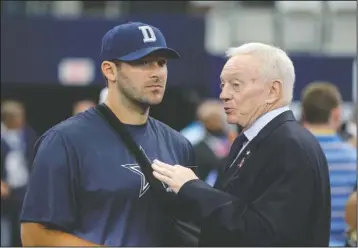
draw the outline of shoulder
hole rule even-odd
[[[96,124],[95,125],[96,119],[96,114],[93,109],[93,111],[88,111],[78,114],[67,119],[59,123],[52,127],[39,137],[37,144],[44,142],[47,142],[56,140],[58,144],[61,143],[65,145],[69,145],[74,140],[80,140],[82,136],[86,137],[90,137],[91,131],[95,130]]]
[[[297,167],[301,170],[304,168],[311,170],[313,166],[326,166],[327,162],[323,151],[319,143],[312,133],[305,128],[297,122],[286,122],[276,129],[272,134],[267,145],[272,153],[271,154],[275,157],[277,161],[280,161],[284,163],[286,168],[292,167]]]
[[[88,134],[88,133],[97,129],[99,123],[103,124],[102,123],[99,116],[94,108],[92,108],[88,110],[71,117],[59,123],[48,130],[48,132],[55,132],[62,135],[63,136],[74,137],[80,134],[84,133]]]
[[[36,157],[42,154],[46,154],[61,153],[67,150],[74,150],[72,149],[67,149],[72,145],[66,134],[57,129],[58,128],[53,127],[40,136],[36,141],[34,148],[35,155]]]
[[[181,134],[177,131],[162,122],[151,117],[150,116],[149,121],[149,122],[154,131],[155,132],[156,132],[159,137],[161,137],[169,142],[173,142],[177,145],[181,145],[183,146],[192,148],[191,144],[188,139],[187,139]]]
[[[344,142],[342,139],[341,144],[341,148],[343,153],[347,155],[347,157],[354,159],[358,158],[357,157],[356,148],[355,150],[354,146],[347,142]]]
[[[89,128],[94,127],[96,123],[99,119],[99,115],[97,114],[96,110],[92,108],[84,112],[80,113],[65,120],[54,126],[52,129],[65,134],[72,134],[84,129],[85,127],[85,130]]]
[[[274,142],[279,146],[284,146],[287,148],[307,148],[320,147],[319,143],[313,134],[299,123],[295,121],[289,122],[284,123],[276,129],[273,133],[272,137]]]

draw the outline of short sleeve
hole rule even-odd
[[[35,153],[28,188],[25,197],[21,217],[21,222],[32,222],[46,224],[66,230],[71,231],[74,225],[76,217],[76,201],[77,177],[76,168],[78,168],[76,156],[74,150],[69,141],[66,137],[55,131],[49,131],[36,142],[35,149]]]

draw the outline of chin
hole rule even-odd
[[[154,106],[160,104],[162,102],[163,98],[164,97],[159,97],[161,98],[152,99],[148,99],[148,101],[147,101],[150,106]]]
[[[231,115],[227,115],[227,123],[230,124],[237,124],[237,118],[236,117]]]

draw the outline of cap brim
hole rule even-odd
[[[143,58],[147,56],[152,54],[156,54],[160,56],[164,57],[168,59],[176,59],[180,58],[180,55],[174,50],[170,48],[162,47],[151,47],[149,48],[144,48],[126,55],[119,58],[118,59],[122,61],[128,62],[138,60]]]

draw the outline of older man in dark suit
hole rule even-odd
[[[228,123],[242,125],[243,131],[232,145],[226,170],[213,188],[197,178],[191,170],[179,165],[172,166],[158,161],[153,162],[154,176],[166,184],[177,194],[179,199],[188,207],[188,215],[198,219],[201,226],[200,246],[328,246],[330,226],[330,191],[328,171],[326,158],[314,136],[297,122],[288,106],[291,101],[295,77],[294,66],[285,52],[280,49],[260,43],[249,43],[228,51],[229,59],[223,69],[221,76],[221,85],[222,91],[220,97],[224,104]]]

